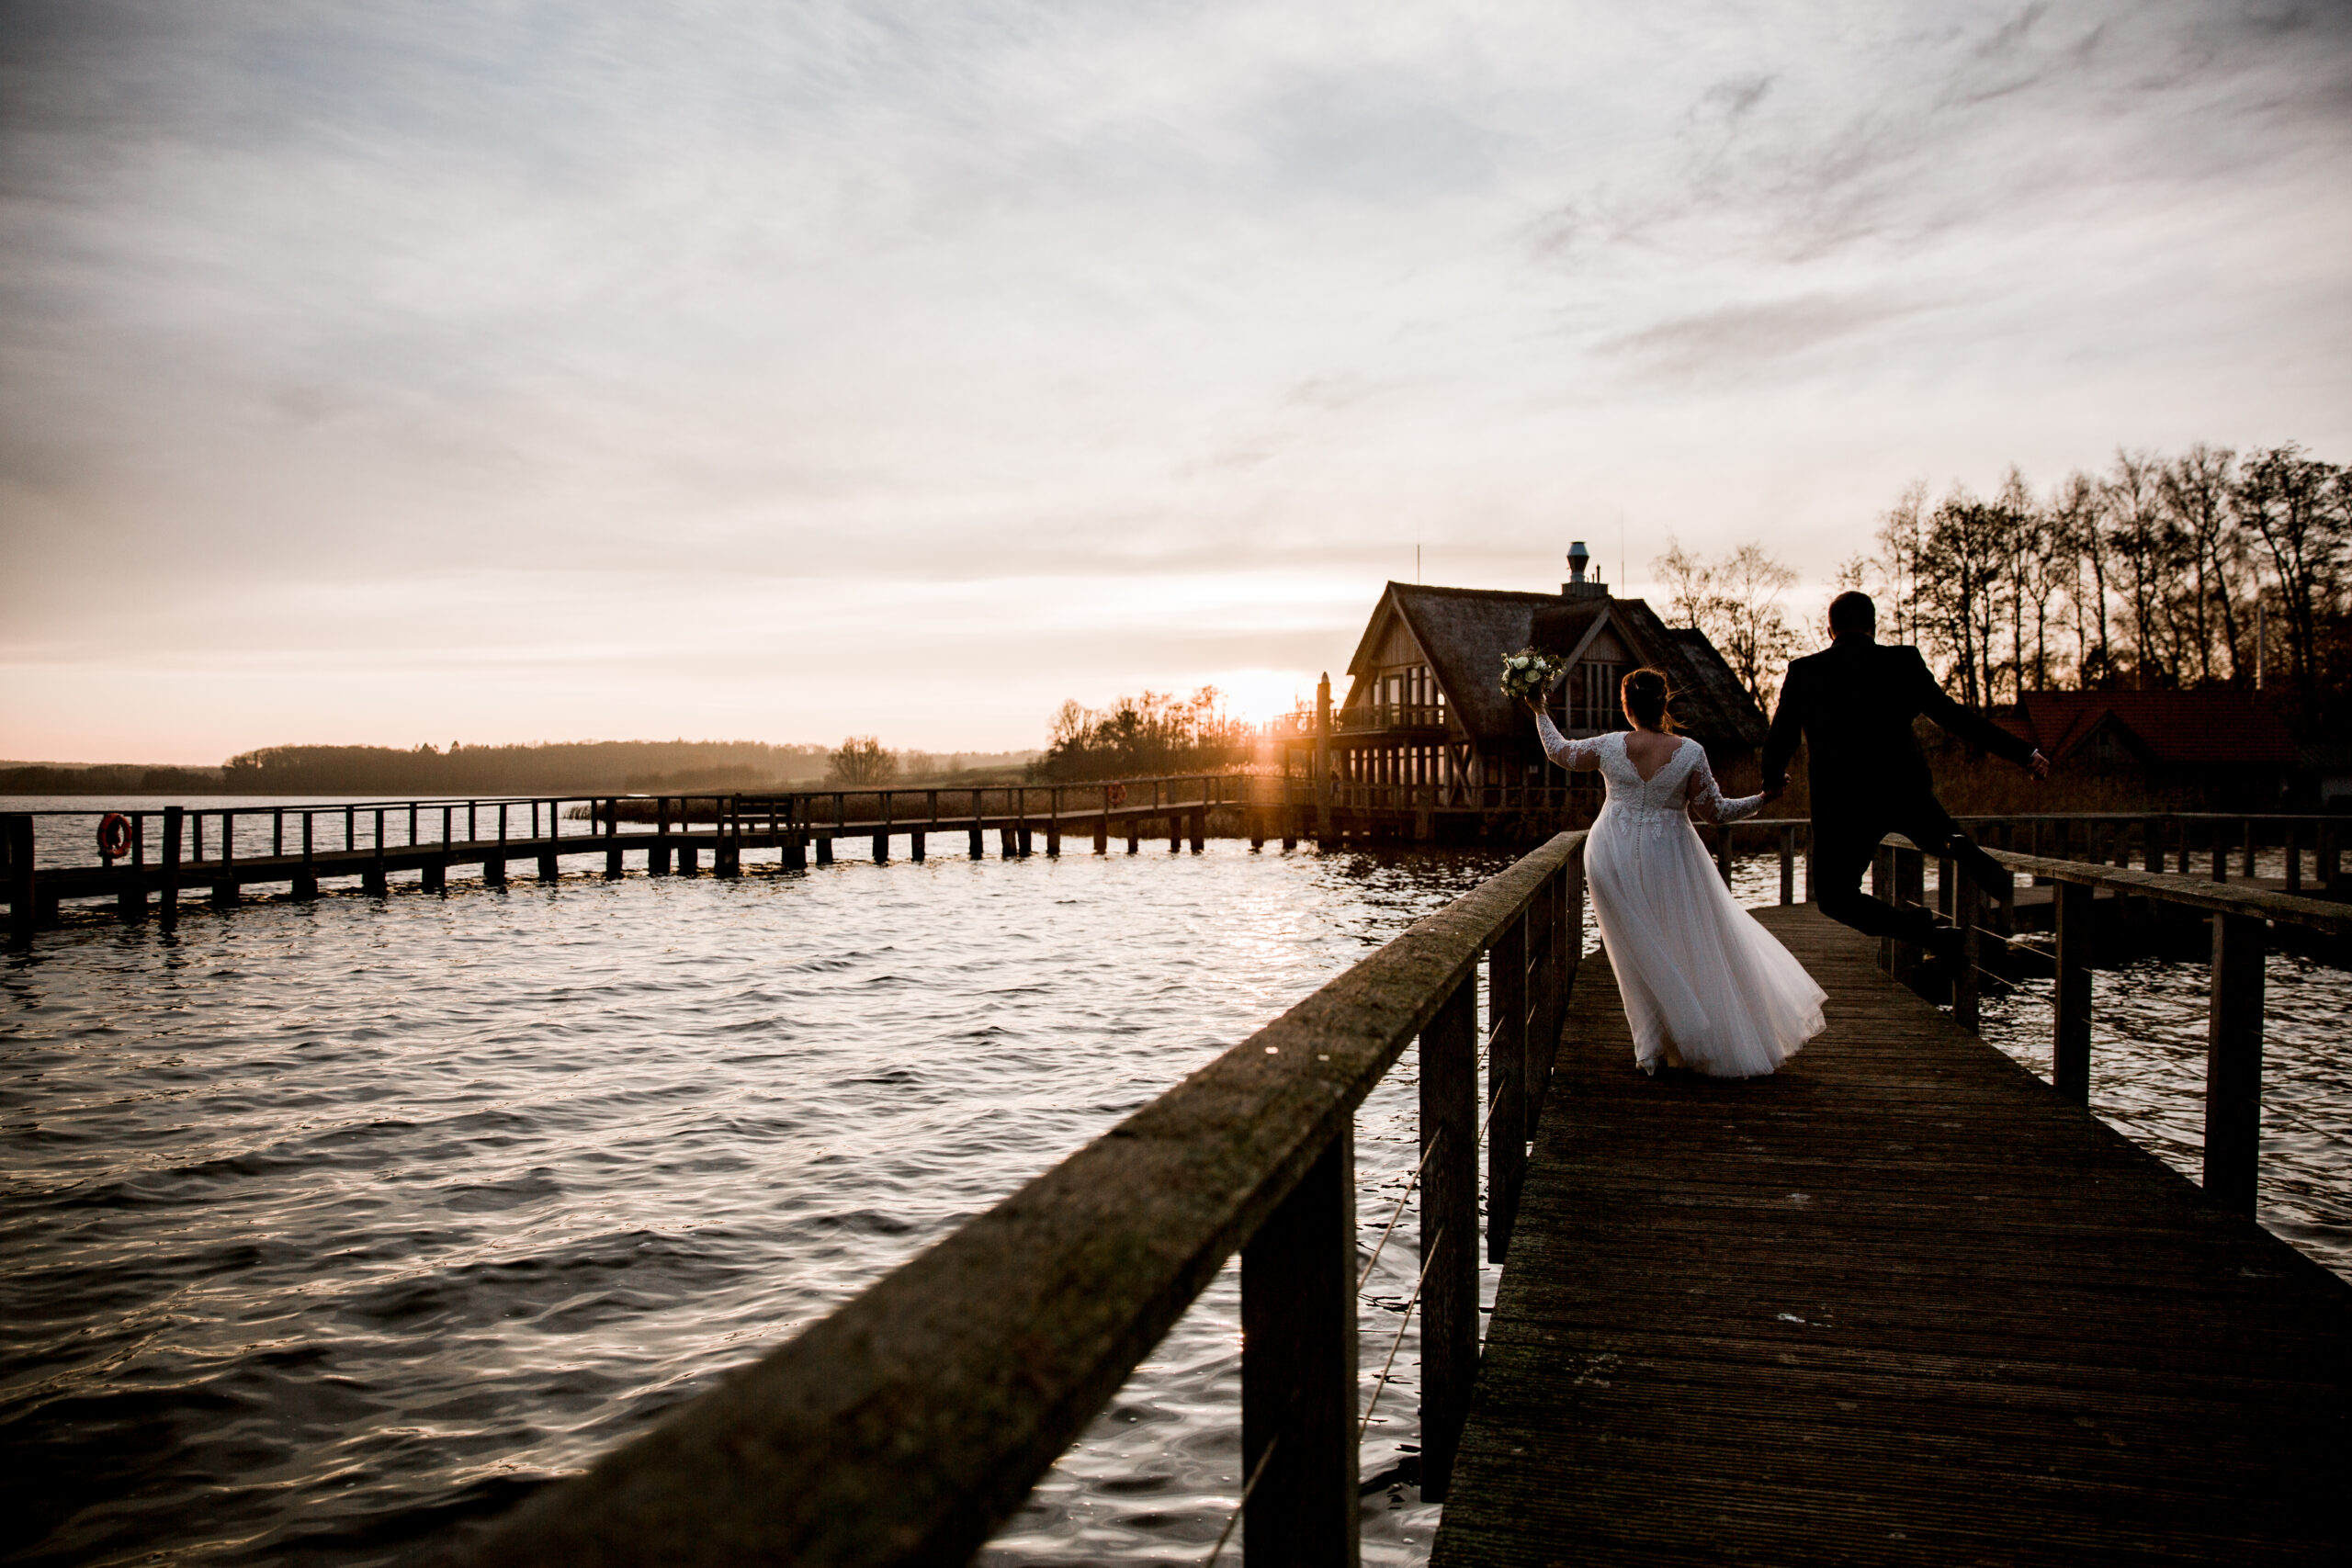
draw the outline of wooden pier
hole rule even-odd
[[[1433,1566],[1572,1562],[2314,1562],[2345,1561],[2352,1529],[2335,1489],[2352,1455],[2352,1286],[2219,1203],[1883,973],[1871,942],[1804,907],[1761,915],[1831,994],[1828,1029],[1777,1076],[1747,1083],[1638,1074],[1611,976],[1596,964],[1580,984],[1534,1147]]]
[[[66,900],[107,899],[125,919],[175,918],[184,891],[203,890],[216,908],[234,907],[248,888],[281,886],[297,900],[317,897],[322,883],[345,878],[381,895],[393,876],[413,873],[426,890],[444,889],[452,872],[477,868],[482,884],[502,886],[517,863],[555,881],[570,861],[593,856],[608,878],[621,877],[633,861],[650,875],[741,874],[747,854],[772,852],[780,870],[831,863],[845,844],[886,862],[898,842],[918,862],[943,838],[976,860],[987,854],[991,833],[1002,856],[1060,855],[1066,838],[1106,854],[1115,840],[1135,854],[1148,838],[1166,838],[1170,851],[1203,851],[1211,813],[1232,813],[1256,843],[1276,836],[1295,845],[1304,816],[1252,793],[1252,778],[1239,774],[1180,776],[1080,785],[813,791],[767,795],[549,797],[430,800],[150,809],[121,814],[122,849],[78,864],[65,855],[86,853],[98,810],[0,814],[0,895],[9,902],[11,934],[19,941],[53,921]],[[71,841],[63,852],[40,838],[42,824]]]

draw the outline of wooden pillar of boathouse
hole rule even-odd
[[[1312,796],[1316,812],[1315,834],[1319,849],[1330,838],[1332,829],[1332,807],[1330,784],[1331,688],[1328,671],[1319,678],[1317,694],[1316,733],[1313,758]]]

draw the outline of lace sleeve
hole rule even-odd
[[[1547,714],[1540,714],[1537,718],[1539,735],[1547,756],[1558,765],[1571,770],[1598,768],[1600,764],[1600,738],[1579,740],[1571,740],[1562,736]]]
[[[1763,794],[1744,797],[1727,798],[1722,795],[1702,749],[1689,775],[1688,800],[1706,818],[1724,823],[1738,821],[1754,814],[1763,805]]]

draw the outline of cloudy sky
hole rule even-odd
[[[1757,539],[1806,576],[1802,610],[1906,480],[1990,486],[2012,460],[2039,482],[2129,446],[2297,441],[2352,459],[2352,14],[2344,4],[1747,5],[967,4],[392,5],[0,3],[0,756],[206,761],[269,743],[696,736],[831,741],[852,730],[937,750],[1036,745],[1057,702],[1214,682],[1269,713],[1345,658],[1386,578],[1510,588],[1555,584],[1577,536],[1637,592],[1669,536],[1708,552]]]

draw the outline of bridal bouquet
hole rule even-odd
[[[1504,656],[1501,689],[1505,694],[1514,698],[1538,698],[1560,677],[1567,661],[1558,655],[1530,647]]]

